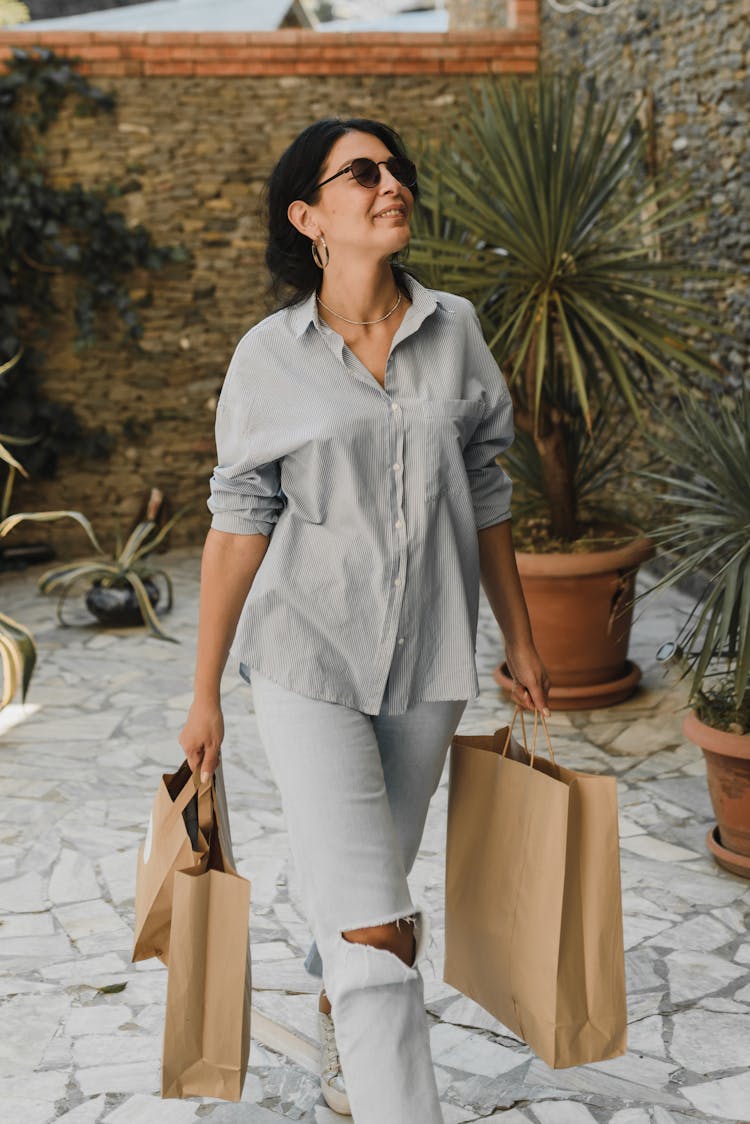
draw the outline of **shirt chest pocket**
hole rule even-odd
[[[437,399],[426,402],[422,401],[414,407],[414,428],[416,452],[424,474],[424,495],[426,501],[431,501],[448,492],[464,492],[468,486],[463,455],[463,450],[483,417],[485,407],[483,401],[460,399]]]

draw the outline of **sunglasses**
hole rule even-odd
[[[384,164],[393,177],[399,181],[402,185],[410,189],[416,187],[417,177],[416,165],[406,157],[392,156],[385,160],[375,161],[369,158],[356,158],[347,166],[325,180],[315,185],[314,191],[349,171],[355,180],[363,187],[372,189],[378,186],[381,178],[380,165]]]

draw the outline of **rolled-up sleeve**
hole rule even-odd
[[[485,413],[464,450],[464,458],[471,489],[477,531],[511,518],[512,481],[495,459],[510,447],[514,439],[513,408],[509,391],[503,375],[485,342],[478,317],[472,307],[467,341],[466,360],[474,374],[478,374],[484,387],[486,398]]]
[[[212,515],[211,528],[235,534],[262,534],[270,537],[284,504],[280,489],[280,460],[269,458],[264,437],[263,419],[254,407],[254,397],[249,369],[248,350],[243,341],[236,350],[229,367],[217,408],[215,431],[218,461],[210,481],[210,495],[207,504]]]

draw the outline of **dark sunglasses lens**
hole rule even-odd
[[[394,177],[404,186],[411,188],[415,186],[417,179],[416,166],[412,161],[404,157],[393,157],[387,161],[387,167]]]
[[[368,158],[358,158],[352,161],[351,168],[352,176],[358,183],[364,187],[371,188],[378,185],[380,178],[380,171],[378,165],[372,160]]]

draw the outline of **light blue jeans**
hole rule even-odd
[[[352,708],[294,693],[253,669],[249,672],[261,741],[280,794],[308,920],[315,939],[305,962],[309,972],[322,976],[334,1019],[337,1043],[355,1124],[439,1124],[443,1121],[431,1056],[422,977],[416,962],[410,967],[392,952],[343,939],[342,932],[413,917],[419,954],[428,925],[426,915],[412,903],[407,880],[421,841],[428,806],[440,779],[448,749],[467,702],[463,701],[420,702],[404,714],[371,716]]]

